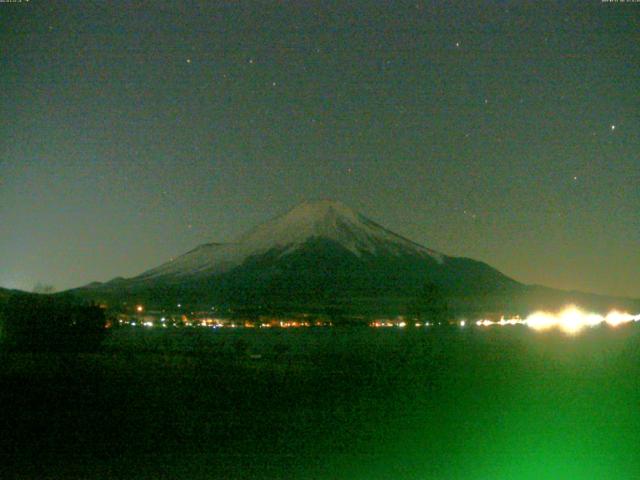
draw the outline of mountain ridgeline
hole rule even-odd
[[[93,283],[74,291],[84,297],[111,302],[142,301],[162,308],[185,302],[195,306],[222,305],[252,313],[340,313],[364,315],[387,315],[406,314],[431,316],[448,314],[517,313],[536,308],[554,308],[572,300],[600,310],[612,306],[626,306],[623,300],[525,286],[486,264],[472,259],[448,256],[425,247],[392,232],[336,201],[304,202],[283,215],[261,225],[229,244],[211,243],[202,245],[183,255],[130,279],[118,278],[106,283]]]

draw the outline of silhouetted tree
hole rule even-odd
[[[9,298],[4,310],[3,343],[9,347],[24,350],[75,351],[89,351],[94,350],[100,345],[105,333],[105,318],[104,311],[97,306],[76,304],[72,299],[63,297],[59,298],[49,296],[18,294]]]
[[[33,293],[46,294],[50,294],[56,291],[54,286],[49,284],[45,284],[38,282],[33,288]]]

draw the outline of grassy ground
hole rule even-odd
[[[537,334],[518,328],[461,329],[417,332],[367,329],[297,331],[123,330],[115,332],[99,354],[70,355],[1,353],[0,359],[0,449],[2,478],[264,478],[532,479],[633,478],[640,468],[640,328],[631,325],[620,330],[598,329],[573,338],[557,333]]]

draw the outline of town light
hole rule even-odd
[[[561,312],[553,313],[542,311],[538,311],[531,314],[524,320],[517,317],[509,319],[501,318],[500,322],[483,319],[476,322],[477,326],[508,325],[524,325],[537,331],[542,331],[557,328],[568,334],[575,334],[587,327],[594,327],[605,323],[613,328],[623,324],[640,321],[640,315],[634,315],[614,310],[610,312],[605,316],[595,313],[586,312],[573,305],[565,307]]]

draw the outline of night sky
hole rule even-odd
[[[566,2],[261,2],[56,2],[24,1],[0,4],[0,286],[30,290],[39,281],[63,289],[118,276],[132,276],[205,242],[227,240],[307,199],[335,198],[408,238],[445,253],[481,259],[522,282],[640,298],[640,3]]]

